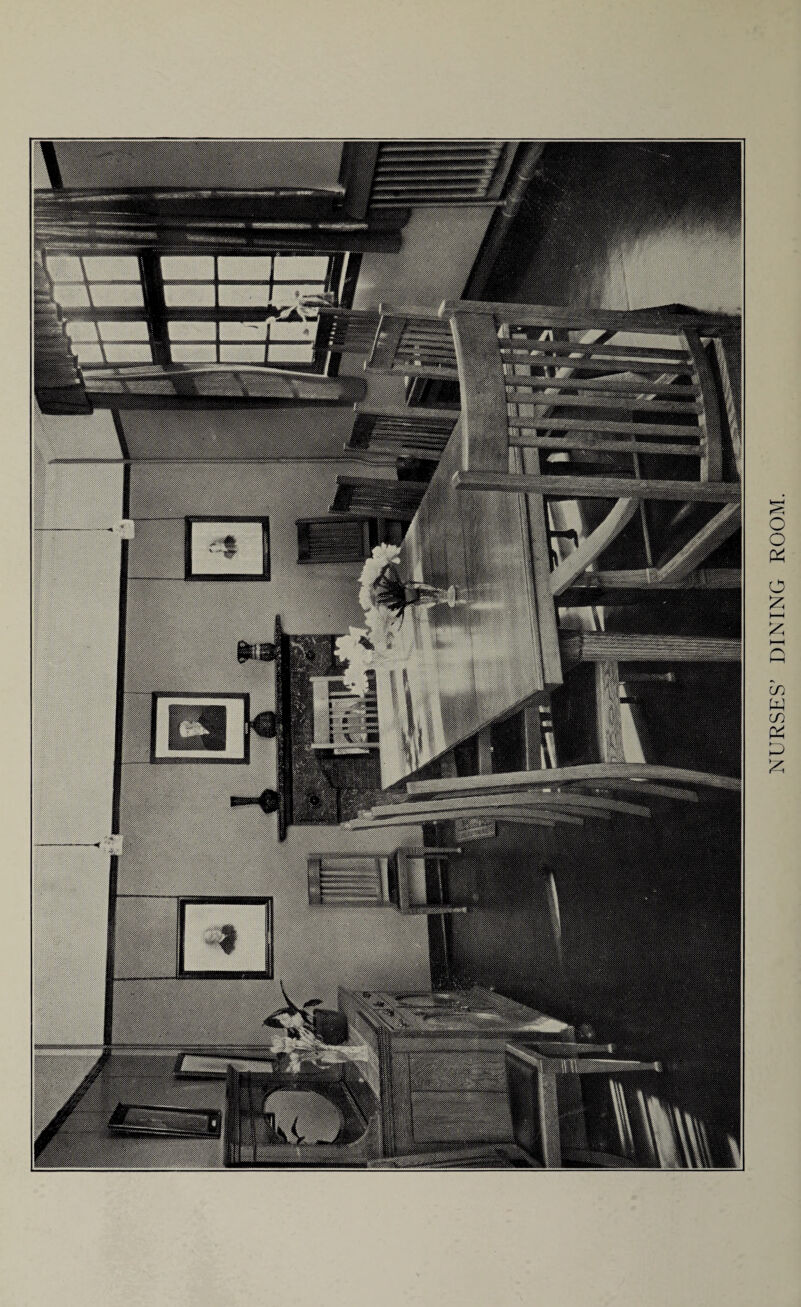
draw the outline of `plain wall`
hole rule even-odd
[[[359,564],[298,565],[295,518],[327,511],[337,468],[327,463],[298,462],[248,465],[133,465],[130,512],[137,530],[129,554],[121,809],[124,851],[119,863],[114,999],[114,1042],[252,1042],[264,1038],[263,1018],[282,1003],[278,978],[300,1002],[311,996],[335,1004],[337,985],[428,988],[430,980],[426,921],[402,917],[392,908],[338,910],[308,905],[306,854],[338,850],[389,852],[402,843],[420,843],[419,827],[401,828],[377,836],[326,826],[290,826],[286,841],[277,841],[276,820],[255,807],[231,809],[230,795],[254,795],[276,783],[276,743],[251,736],[249,764],[150,764],[150,704],[153,691],[249,693],[251,716],[275,704],[274,665],[236,661],[236,640],[271,640],[276,613],[289,634],[342,632],[361,619],[357,598]],[[274,909],[274,980],[175,979],[179,896],[271,895]],[[184,515],[220,513],[270,517],[271,578],[269,582],[187,582],[184,578]]]
[[[35,470],[36,529],[33,653],[34,720],[33,751],[34,806],[33,853],[34,1032],[37,1043],[102,1043],[103,1033],[110,858],[91,846],[111,833],[117,679],[121,543],[105,528],[122,517],[122,464],[49,464],[37,439]],[[93,426],[92,419],[65,419],[64,446],[105,440],[105,422]]]

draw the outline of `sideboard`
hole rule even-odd
[[[479,986],[463,991],[396,993],[339,988],[339,1008],[347,1017],[351,1035],[362,1039],[370,1051],[369,1068],[365,1073],[380,1104],[383,1155],[387,1157],[473,1143],[512,1141],[512,1127],[507,1099],[504,1052],[506,1042],[517,1037],[570,1040],[574,1037],[572,1026]]]

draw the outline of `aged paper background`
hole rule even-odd
[[[799,452],[800,24],[798,7],[778,0],[594,4],[437,2],[283,5],[236,0],[225,5],[77,3],[69,7],[36,4],[10,9],[5,22],[3,280],[3,677],[0,683],[6,764],[2,796],[5,882],[3,1008],[6,1031],[2,1144],[4,1273],[0,1299],[11,1304],[191,1304],[446,1303],[661,1304],[797,1304],[801,1298],[799,1239],[799,747],[801,696],[798,669]],[[747,703],[745,1172],[712,1174],[443,1173],[431,1176],[306,1174],[34,1175],[29,1171],[28,832],[25,777],[28,755],[28,138],[69,136],[486,135],[515,138],[742,137],[746,140],[747,519],[746,660]],[[791,601],[787,668],[790,745],[785,776],[767,776],[767,499],[786,493]]]

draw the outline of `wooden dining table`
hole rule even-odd
[[[561,683],[556,614],[550,591],[548,542],[543,518],[537,519],[537,503],[525,496],[491,491],[472,492],[455,487],[451,479],[461,463],[461,420],[456,425],[402,545],[398,568],[403,579],[456,590],[455,605],[416,603],[405,610],[389,660],[376,668],[382,786],[387,789],[489,725],[517,710],[532,697]]]

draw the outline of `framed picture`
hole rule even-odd
[[[203,1054],[187,1052],[180,1052],[174,1065],[174,1077],[181,1079],[204,1079],[225,1080],[228,1066],[233,1066],[240,1072],[270,1074],[273,1070],[273,1062],[267,1058],[253,1058],[222,1054]]]
[[[204,1138],[219,1138],[221,1134],[222,1114],[220,1110],[166,1106],[160,1105],[118,1103],[108,1123],[109,1130],[115,1134]]]
[[[268,517],[219,517],[194,516],[185,518],[185,579],[189,581],[266,581],[270,579],[269,523]]]
[[[177,977],[208,978],[273,978],[273,898],[230,897],[178,899],[178,946]]]
[[[152,702],[151,731],[151,763],[236,763],[249,762],[249,695],[240,693],[227,695],[154,692]]]

